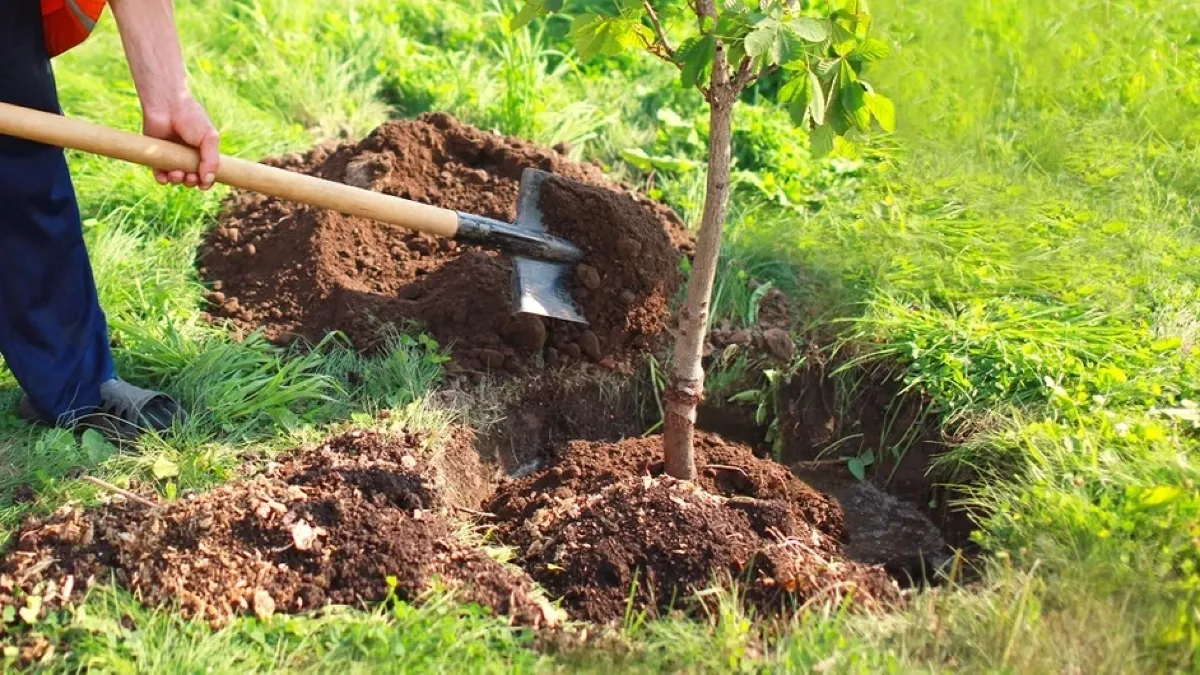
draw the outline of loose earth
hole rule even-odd
[[[837,600],[851,592],[860,606],[875,607],[898,601],[899,589],[882,567],[847,561],[840,548],[844,532],[841,512],[836,503],[805,485],[777,463],[755,457],[750,448],[703,432],[697,437],[696,460],[703,473],[696,482],[681,482],[661,475],[662,437],[636,437],[613,443],[572,442],[545,469],[501,487],[488,507],[503,520],[497,531],[501,541],[517,549],[519,565],[562,602],[572,617],[599,622],[620,620],[628,610],[631,590],[635,608],[656,616],[673,609],[694,610],[695,594],[719,582],[738,581],[747,600],[766,613],[789,609],[810,600]]]
[[[457,538],[421,455],[421,438],[413,435],[390,437],[354,431],[312,449],[299,451],[251,478],[153,508],[121,501],[90,509],[68,506],[46,519],[23,524],[0,565],[0,605],[24,606],[27,597],[36,596],[46,609],[77,600],[92,583],[114,579],[150,606],[177,604],[184,614],[219,627],[237,615],[252,614],[262,617],[317,609],[331,603],[362,607],[384,600],[392,585],[398,598],[417,603],[435,578],[455,590],[463,601],[476,602],[523,625],[542,626],[551,614],[533,597],[529,577],[512,571]]]
[[[455,367],[466,371],[523,373],[530,367],[590,362],[627,371],[632,353],[653,347],[665,332],[669,302],[681,283],[680,259],[691,247],[683,224],[671,209],[610,184],[595,166],[573,162],[556,151],[469,127],[444,114],[428,114],[416,119],[385,123],[360,142],[319,146],[308,152],[267,160],[268,164],[412,200],[513,222],[522,170],[533,166],[555,175],[544,187],[541,206],[551,233],[578,244],[586,256],[570,273],[572,291],[590,323],[586,326],[511,313],[509,260],[498,253],[380,223],[254,194],[236,194],[225,207],[218,226],[207,235],[198,256],[203,279],[210,284],[210,314],[247,330],[262,329],[270,340],[283,343],[299,339],[315,343],[331,331],[341,331],[361,350],[370,351],[386,343],[390,327],[421,327],[453,350]]]

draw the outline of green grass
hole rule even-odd
[[[42,629],[58,646],[53,669],[117,672],[369,670],[508,671],[1129,672],[1194,670],[1200,648],[1200,469],[1196,468],[1200,283],[1196,161],[1200,156],[1200,6],[1181,0],[1049,2],[875,0],[873,10],[894,52],[870,76],[898,104],[899,131],[858,144],[856,152],[818,163],[808,156],[805,138],[767,105],[740,107],[735,120],[735,193],[713,321],[751,322],[755,284],[769,283],[792,297],[800,312],[796,335],[835,346],[848,367],[894,367],[948,428],[976,431],[938,462],[943,476],[980,478],[968,499],[988,512],[979,540],[990,550],[981,584],[920,594],[906,611],[867,619],[825,608],[794,624],[760,626],[726,604],[708,621],[636,622],[622,631],[620,649],[561,654],[528,649],[528,635],[441,598],[419,609],[404,605],[302,618],[244,619],[219,632],[140,605],[119,591],[97,591],[78,612]],[[515,3],[475,0],[359,0],[331,5],[263,0],[179,1],[179,19],[195,87],[222,131],[224,152],[250,158],[303,148],[320,139],[360,136],[388,117],[445,109],[474,124],[550,144],[560,142],[672,205],[693,224],[702,204],[705,119],[697,94],[675,88],[671,68],[632,55],[581,64],[567,46],[564,21],[552,18],[513,35],[502,28]],[[380,358],[356,357],[336,335],[313,352],[272,347],[255,336],[240,341],[200,318],[203,288],[190,261],[224,194],[160,188],[145,170],[100,158],[71,155],[88,239],[122,374],[137,383],[165,387],[197,412],[180,434],[126,451],[21,424],[12,412],[0,417],[0,533],[6,537],[23,516],[97,496],[80,471],[177,494],[228,480],[238,463],[318,435],[332,423],[369,423],[381,408],[399,411],[393,423],[441,424],[424,401],[441,376],[441,347],[398,335]],[[67,113],[123,128],[138,129],[137,101],[110,21],[91,42],[56,65]],[[712,374],[711,394],[730,395],[753,370],[736,362]],[[18,393],[10,376],[0,374],[0,404],[15,404]],[[20,485],[36,490],[33,502],[12,503]]]

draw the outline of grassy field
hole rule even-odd
[[[968,436],[938,464],[948,475],[985,477],[969,498],[988,511],[980,541],[991,551],[981,584],[920,595],[908,611],[880,617],[820,613],[785,625],[759,626],[729,606],[706,622],[629,622],[621,651],[557,655],[529,649],[529,637],[475,611],[445,601],[315,617],[244,620],[218,632],[139,605],[119,590],[96,591],[79,611],[37,628],[60,646],[46,667],[116,672],[419,671],[633,670],[851,672],[1146,672],[1194,670],[1200,650],[1200,498],[1196,452],[1200,414],[1199,211],[1200,5],[1183,1],[874,0],[873,8],[893,55],[875,68],[872,82],[897,101],[899,130],[830,160],[814,161],[783,115],[766,106],[744,105],[736,115],[736,188],[717,305],[719,317],[745,321],[752,280],[773,282],[804,310],[797,335],[830,337],[862,361],[898,369],[944,424]],[[388,117],[445,109],[476,125],[547,143],[563,142],[674,206],[694,224],[702,201],[704,118],[697,93],[679,91],[668,68],[637,56],[581,63],[569,49],[562,18],[510,35],[502,19],[517,7],[488,0],[358,0],[329,4],[258,0],[179,1],[179,22],[196,90],[222,131],[225,152],[255,159],[333,137],[358,137]],[[101,295],[113,329],[119,371],[137,384],[163,386],[196,412],[183,435],[145,443],[134,454],[21,424],[14,412],[0,416],[0,533],[10,532],[23,516],[96,495],[81,471],[171,495],[228,480],[243,457],[284,449],[346,421],[365,424],[380,407],[396,410],[392,423],[443,424],[424,402],[441,375],[437,354],[400,340],[391,354],[357,365],[361,384],[341,380],[353,355],[335,340],[309,355],[233,338],[199,318],[203,291],[191,262],[202,232],[212,225],[222,194],[160,188],[145,169],[76,155],[72,161]],[[138,107],[115,31],[108,20],[95,39],[57,64],[66,112],[110,125],[138,129]],[[17,385],[2,374],[0,407],[16,409]],[[34,487],[34,501],[13,503],[17,486]]]

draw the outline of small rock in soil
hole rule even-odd
[[[271,617],[275,611],[275,604],[270,594],[263,590],[259,590],[254,592],[253,601],[253,609],[254,613],[258,618],[263,619]]]
[[[545,345],[547,337],[546,325],[539,316],[528,314],[521,314],[514,317],[507,326],[506,333],[511,344],[529,354],[540,353]]]
[[[585,331],[580,336],[578,340],[579,347],[588,357],[594,361],[599,361],[602,357],[598,338],[594,332],[590,331]]]
[[[641,253],[642,246],[638,241],[628,238],[623,238],[618,240],[616,244],[617,248],[617,254],[622,258],[631,261]]]
[[[764,332],[763,337],[766,349],[771,356],[781,361],[790,362],[794,355],[795,349],[795,345],[791,337],[787,331],[779,328],[773,328]]]
[[[744,328],[742,328],[729,335],[727,339],[728,344],[743,346],[750,344],[752,337],[751,330]]]
[[[480,351],[479,358],[487,369],[492,370],[499,370],[503,367],[506,357],[502,352],[496,350],[486,349]]]
[[[593,290],[599,288],[601,284],[601,279],[600,275],[596,269],[588,265],[581,264],[576,267],[577,277],[582,285],[586,288]]]

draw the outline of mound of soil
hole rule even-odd
[[[86,510],[67,507],[47,520],[28,523],[16,534],[14,547],[0,565],[0,605],[23,602],[23,596],[38,595],[46,607],[71,601],[93,582],[106,580],[111,574],[142,601],[153,605],[178,604],[185,615],[221,625],[237,614],[299,613],[333,603],[360,606],[384,600],[392,582],[399,598],[416,602],[435,580],[457,591],[462,600],[480,603],[522,624],[541,625],[551,618],[533,594],[529,577],[510,571],[479,550],[461,543],[439,510],[442,505],[417,457],[421,439],[413,436],[394,438],[354,431],[270,467],[252,478],[155,508],[122,503]]]
[[[508,524],[500,527],[502,533],[509,532],[542,510],[565,498],[597,493],[607,486],[629,477],[647,476],[661,473],[662,436],[628,438],[619,442],[570,442],[542,469],[501,486],[487,508]],[[696,462],[700,470],[697,482],[708,491],[729,496],[743,496],[767,500],[779,500],[791,503],[816,530],[835,539],[840,539],[844,533],[842,514],[836,504],[798,479],[784,467],[772,461],[756,457],[748,446],[729,442],[711,433],[697,432],[695,443]]]
[[[444,344],[453,344],[455,361],[464,370],[524,372],[532,364],[561,365],[585,360],[623,369],[631,352],[651,347],[664,331],[668,301],[678,287],[681,251],[691,250],[686,231],[673,210],[608,183],[596,167],[572,162],[556,152],[466,126],[444,114],[427,114],[417,119],[385,123],[360,142],[320,147],[265,163],[421,202],[511,222],[515,217],[521,171],[531,166],[556,174],[544,187],[541,203],[550,232],[577,243],[587,254],[572,274],[573,292],[591,324],[585,327],[529,315],[511,316],[510,262],[498,253],[380,223],[253,194],[236,195],[222,214],[220,226],[208,234],[200,250],[201,274],[211,285],[211,313],[247,329],[261,328],[273,342],[318,341],[331,331],[342,331],[359,348],[368,352],[381,344],[389,325],[419,324]]]
[[[861,565],[843,558],[839,541],[843,535],[842,514],[835,503],[802,483],[780,465],[754,456],[750,448],[703,433],[697,435],[697,464],[704,467],[697,483],[683,483],[657,476],[662,437],[633,438],[615,443],[572,443],[544,469],[501,487],[489,507],[502,521],[496,535],[518,551],[518,561],[533,578],[561,598],[573,617],[602,622],[620,619],[626,610],[630,590],[634,588],[636,607],[654,614],[690,603],[692,594],[730,577],[743,584],[747,599],[767,611],[781,610],[828,593],[833,600],[853,592],[855,599],[868,606],[897,600],[898,588],[881,567]]]

